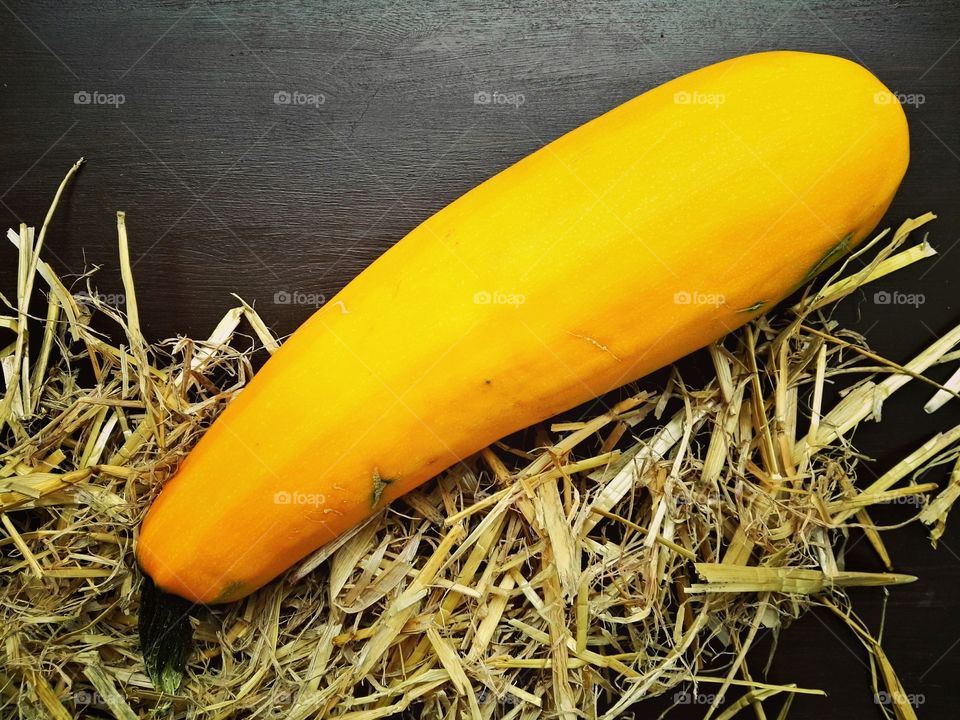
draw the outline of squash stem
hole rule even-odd
[[[141,649],[147,674],[157,689],[168,694],[176,693],[185,674],[186,660],[192,647],[192,631],[189,618],[196,605],[185,599],[168,593],[157,587],[149,575],[141,570],[143,580],[138,625]]]

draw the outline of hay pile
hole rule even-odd
[[[136,632],[140,582],[133,551],[139,521],[152,498],[202,432],[251,376],[252,351],[278,345],[252,307],[240,301],[206,339],[149,344],[141,335],[122,212],[117,219],[126,307],[112,307],[85,278],[69,290],[42,258],[42,244],[56,201],[38,234],[24,226],[7,234],[19,250],[18,297],[0,323],[14,337],[0,352],[4,383],[0,412],[0,517],[4,552],[0,596],[0,714],[4,717],[224,718],[393,717],[615,717],[634,702],[672,690],[709,691],[716,699],[705,715],[724,719],[760,703],[776,716],[806,687],[766,684],[753,676],[745,660],[760,628],[781,628],[816,605],[841,615],[864,646],[898,717],[915,716],[879,644],[851,611],[845,587],[910,582],[910,576],[847,570],[838,539],[863,532],[889,568],[891,559],[869,507],[907,496],[932,497],[937,485],[913,481],[921,467],[956,460],[960,427],[945,430],[867,487],[857,485],[859,458],[847,438],[860,421],[879,419],[883,401],[932,365],[959,357],[960,325],[903,367],[872,355],[860,337],[835,327],[826,314],[833,303],[878,277],[935,254],[925,241],[907,246],[910,233],[934,218],[930,213],[880,235],[851,260],[795,307],[762,317],[709,349],[716,375],[709,383],[692,387],[675,370],[663,392],[640,389],[604,414],[537,429],[527,447],[493,446],[416,491],[241,603],[197,611],[194,630],[197,646],[177,694],[157,692],[145,674]],[[955,465],[950,484],[910,519],[928,523],[936,539],[960,490],[960,471]],[[116,345],[90,327],[97,314],[114,324]],[[824,406],[825,387],[846,387],[835,406]],[[46,317],[29,315],[30,301],[46,295]],[[934,407],[957,396],[951,382],[937,393]]]

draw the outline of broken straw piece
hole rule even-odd
[[[953,397],[947,390],[957,392],[960,388],[960,368],[958,368],[954,374],[944,383],[944,389],[938,390],[928,402],[924,405],[924,411],[929,414],[934,412],[939,409],[944,405]]]

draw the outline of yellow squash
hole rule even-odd
[[[245,596],[393,499],[497,439],[647,374],[716,339],[769,308],[860,240],[879,222],[908,164],[908,131],[903,111],[894,97],[866,68],[837,57],[796,52],[769,52],[731,59],[683,76],[651,90],[561,137],[478,186],[415,228],[303,324],[209,429],[149,510],[139,538],[138,560],[160,589],[199,603],[228,602]]]

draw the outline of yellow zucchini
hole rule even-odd
[[[636,97],[547,145],[479,185],[415,228],[318,311],[286,342],[206,433],[147,514],[138,542],[138,561],[160,590],[200,603],[228,602],[247,595],[389,502],[497,439],[641,377],[710,342],[765,311],[864,238],[885,212],[908,166],[908,135],[904,112],[889,91],[864,67],[837,57],[797,52],[770,52],[739,57],[692,72]]]

